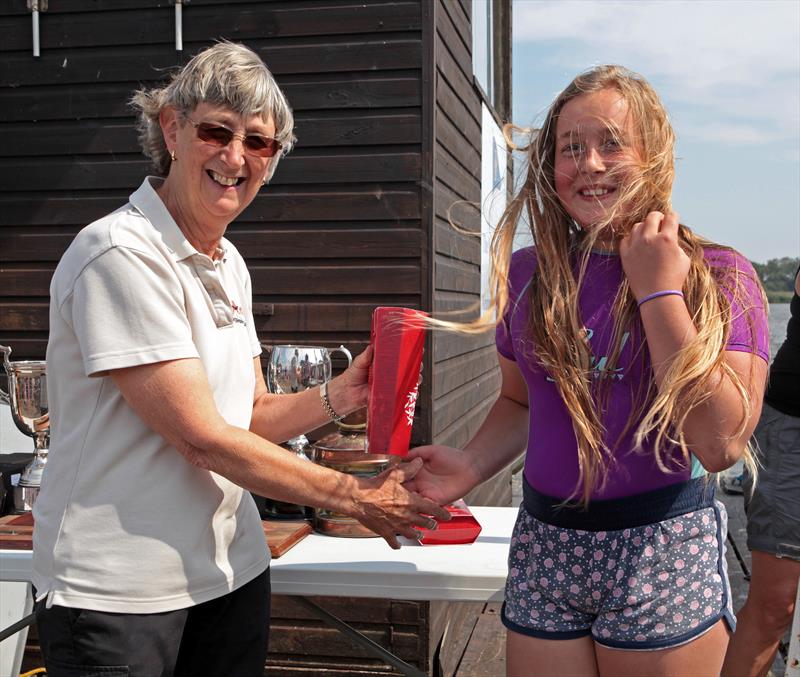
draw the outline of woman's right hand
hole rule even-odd
[[[369,389],[368,376],[373,357],[373,347],[369,344],[366,349],[354,358],[351,365],[340,375],[328,382],[328,396],[334,411],[343,414],[348,414],[367,405]]]
[[[414,477],[405,483],[405,487],[441,504],[449,504],[465,495],[480,482],[480,477],[470,461],[471,457],[460,450],[442,445],[429,445],[410,449],[408,459],[422,459],[424,464]]]
[[[436,527],[436,521],[449,521],[450,515],[439,503],[411,491],[405,486],[419,472],[423,465],[420,459],[388,469],[375,478],[357,478],[358,487],[352,498],[351,509],[347,512],[365,526],[384,538],[393,549],[401,548],[397,538],[397,533],[413,540],[420,537],[415,527],[431,529]]]

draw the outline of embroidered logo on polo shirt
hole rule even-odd
[[[241,307],[237,305],[235,301],[231,300],[231,308],[233,312],[233,321],[246,325],[246,317],[244,311]]]

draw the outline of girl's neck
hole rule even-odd
[[[592,254],[612,257],[619,256],[619,251],[617,247],[611,248],[601,247],[596,243],[590,250]]]
[[[597,238],[591,245],[592,252],[613,255],[618,254],[619,250],[619,238],[611,238],[605,239]]]
[[[591,246],[589,246],[591,253],[596,254],[612,256],[615,256],[619,254],[619,239],[615,238],[598,238],[588,244]],[[588,239],[589,236],[584,236]]]

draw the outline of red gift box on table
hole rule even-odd
[[[458,500],[444,508],[452,515],[449,522],[437,522],[436,530],[418,529],[423,535],[419,540],[422,545],[451,544],[466,544],[474,542],[478,537],[482,528],[463,500]]]
[[[367,413],[367,434],[366,449],[368,453],[406,456],[408,452],[418,391],[425,336],[424,313],[416,310],[393,307],[379,307],[374,310],[372,318],[371,341],[374,352],[369,374],[369,401]]]

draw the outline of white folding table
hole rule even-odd
[[[401,550],[393,550],[380,538],[354,539],[311,534],[271,564],[272,593],[299,596],[329,596],[477,602],[501,600],[507,571],[507,557],[511,532],[517,513],[516,508],[470,507],[483,528],[478,540],[468,545],[421,545],[406,540]],[[404,663],[305,598],[302,603],[316,612],[332,625],[363,645],[406,674],[419,675],[419,671]],[[32,552],[26,551],[0,550],[0,581],[30,581]],[[16,620],[24,616],[24,609],[17,604]]]

